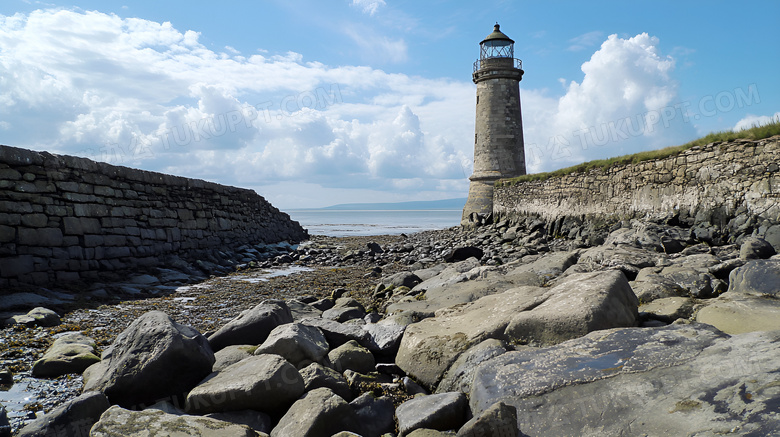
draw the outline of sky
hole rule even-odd
[[[527,166],[529,173],[554,170],[582,162],[682,144],[713,131],[737,129],[780,117],[780,25],[780,1],[595,1],[557,1],[279,0],[215,2],[4,0],[0,4],[0,144],[51,152],[253,189],[280,209],[313,208],[353,202],[395,202],[466,197],[472,171],[476,87],[471,80],[472,66],[479,54],[479,42],[498,24],[515,42],[515,57],[522,59],[525,74],[520,84]]]

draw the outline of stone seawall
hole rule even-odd
[[[590,219],[617,220],[635,218],[669,221],[696,228],[696,237],[703,241],[728,242],[749,234],[764,237],[780,249],[780,135],[762,140],[738,140],[695,147],[671,157],[556,177],[541,181],[525,182],[513,185],[499,183],[494,192],[494,214],[498,220],[534,216],[544,218],[548,225],[548,232],[573,237],[585,228],[580,224]]]
[[[31,284],[45,286],[70,281],[100,279],[102,273],[123,271],[139,267],[161,265],[166,256],[196,257],[211,249],[223,250],[247,244],[272,243],[283,241],[300,241],[308,237],[304,229],[253,191],[203,181],[110,165],[72,156],[61,156],[0,145],[0,286]]]

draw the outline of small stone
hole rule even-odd
[[[773,246],[764,239],[755,237],[747,237],[742,244],[740,248],[740,259],[746,260],[759,259],[767,259],[773,256],[776,252]]]
[[[362,426],[363,435],[370,436],[379,436],[384,434],[393,432],[395,427],[395,409],[392,400],[386,396],[377,397],[372,393],[368,392],[363,394],[351,402],[350,405],[355,411]]]
[[[342,374],[334,370],[317,363],[313,363],[308,366],[300,370],[300,374],[304,381],[304,390],[308,392],[318,388],[328,388],[341,397],[346,400],[351,400],[353,397],[349,384]]]
[[[38,378],[47,378],[56,377],[67,374],[80,374],[90,366],[100,361],[100,359],[95,353],[95,341],[92,339],[78,332],[70,332],[63,335],[56,340],[54,342],[44,354],[43,357],[35,362],[32,367],[32,375]]]
[[[459,437],[488,436],[510,436],[514,437],[518,435],[519,431],[517,427],[517,411],[515,407],[502,402],[498,402],[484,411],[478,416],[473,418],[463,425],[456,435]]]
[[[372,353],[367,349],[361,346],[355,340],[350,341],[329,352],[328,357],[334,369],[341,372],[345,370],[352,370],[359,373],[369,373],[375,370],[375,360]]]
[[[35,324],[42,327],[49,327],[58,326],[61,322],[59,315],[53,311],[49,309],[42,307],[37,307],[27,313],[27,316],[32,318],[35,320]]]
[[[88,435],[91,427],[100,419],[102,414],[110,407],[109,401],[102,392],[92,391],[83,394],[66,402],[39,418],[29,423],[19,432],[18,437],[58,436],[61,430],[67,427],[70,435],[78,436],[83,435]]]

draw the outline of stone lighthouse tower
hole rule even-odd
[[[475,140],[474,147],[474,171],[470,178],[470,185],[468,199],[463,212],[461,224],[467,224],[474,221],[474,213],[484,216],[493,212],[493,185],[498,179],[514,177],[526,174],[519,86],[523,73],[521,60],[514,58],[514,41],[500,31],[500,26],[496,24],[492,33],[480,42],[480,57],[475,63],[472,77],[477,88]]]

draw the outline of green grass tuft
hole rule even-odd
[[[685,144],[657,150],[640,152],[635,154],[590,161],[550,172],[523,175],[515,178],[497,181],[498,186],[509,186],[524,182],[541,181],[570,174],[587,172],[596,169],[605,171],[614,166],[640,163],[645,161],[661,159],[678,155],[684,151],[694,147],[716,142],[724,142],[739,139],[760,140],[780,134],[780,117],[776,117],[768,123],[763,125],[754,124],[751,128],[735,131],[729,130],[718,132],[714,132]]]

